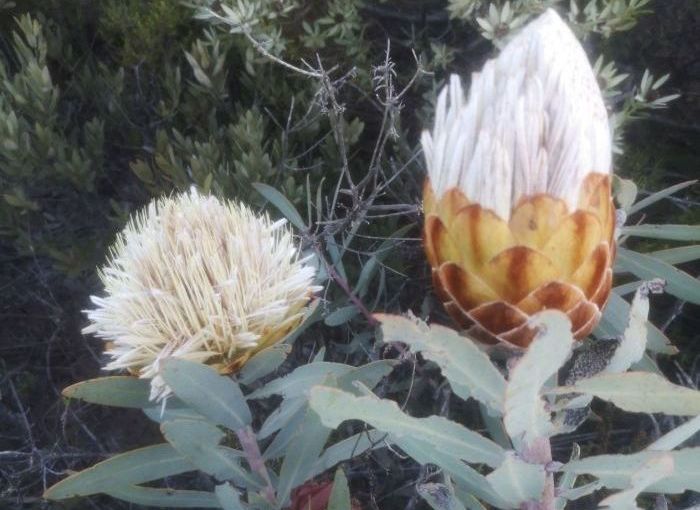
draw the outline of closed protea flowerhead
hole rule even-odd
[[[160,398],[170,392],[159,375],[159,363],[170,356],[209,364],[222,373],[235,372],[255,353],[278,342],[299,324],[313,295],[319,288],[313,285],[315,270],[302,258],[284,221],[273,222],[266,216],[259,216],[243,205],[199,194],[193,188],[192,192],[156,200],[132,219],[111,248],[110,259],[100,272],[106,296],[92,298],[95,308],[86,312],[91,323],[84,331],[108,340],[106,354],[112,359],[104,368],[110,370],[126,369],[132,374],[151,379],[151,398]]]
[[[453,320],[485,341],[499,341],[519,347],[527,347],[535,333],[528,323],[529,316],[544,309],[558,309],[569,316],[576,339],[587,336],[598,322],[610,292],[614,251],[615,212],[611,196],[611,137],[603,99],[586,54],[566,24],[551,8],[517,34],[496,58],[487,62],[481,72],[473,75],[470,93],[466,100],[458,77],[453,76],[438,98],[433,132],[424,132],[422,140],[428,171],[424,189],[424,241],[436,291]]]

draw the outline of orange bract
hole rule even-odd
[[[438,296],[453,319],[463,328],[469,327],[476,337],[488,342],[502,341],[520,347],[527,347],[536,333],[528,325],[529,316],[545,309],[557,309],[567,314],[572,322],[572,330],[577,340],[587,336],[597,324],[611,288],[614,253],[614,211],[608,174],[590,173],[583,182],[576,210],[570,211],[563,200],[544,194],[523,198],[514,208],[509,221],[505,221],[491,211],[471,201],[457,188],[449,189],[440,199],[436,197],[428,178],[424,188],[424,238],[426,253],[433,272],[433,282]]]

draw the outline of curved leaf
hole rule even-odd
[[[216,424],[225,426],[232,430],[239,430],[250,424],[253,419],[244,396],[238,385],[234,381],[227,377],[219,375],[214,369],[203,364],[175,358],[171,358],[163,361],[161,372],[164,380],[176,395],[187,404]]]
[[[91,403],[110,406],[133,408],[142,408],[154,405],[149,399],[151,381],[130,376],[109,376],[92,379],[74,384],[64,389],[62,395],[68,398],[79,399]]]
[[[125,486],[115,487],[105,492],[107,495],[132,503],[147,506],[169,508],[221,508],[215,494],[210,492],[187,490],[163,489],[157,488],[143,487],[135,485]]]
[[[114,456],[80,472],[72,475],[54,485],[45,492],[43,497],[47,499],[56,500],[107,492],[117,486],[138,484],[194,470],[195,466],[184,456],[170,445],[166,443],[138,449]]]

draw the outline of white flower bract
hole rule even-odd
[[[477,202],[507,220],[513,207],[524,197],[545,193],[563,199],[572,211],[576,208],[580,188],[586,176],[592,172],[607,174],[611,172],[611,139],[608,118],[601,92],[586,54],[574,35],[553,9],[549,9],[521,30],[505,47],[498,57],[487,62],[480,73],[473,74],[468,101],[464,95],[459,77],[453,75],[437,99],[433,132],[423,132],[422,142],[431,184],[438,198],[451,188],[459,188],[471,202]]]
[[[190,193],[155,200],[133,218],[119,235],[110,252],[110,259],[99,275],[105,287],[105,297],[91,297],[95,308],[86,311],[91,324],[83,330],[108,341],[106,353],[111,359],[105,370],[126,370],[141,377],[152,379],[152,398],[165,396],[169,391],[158,374],[160,361],[171,356],[209,364],[224,372],[230,371],[252,354],[279,341],[302,320],[307,303],[320,288],[313,285],[315,269],[302,258],[285,221],[272,222],[267,215],[259,216],[243,205],[200,194],[193,189]]]

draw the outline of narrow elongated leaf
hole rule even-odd
[[[375,314],[380,323],[384,342],[401,342],[410,346],[412,350],[422,353],[424,357],[436,363],[441,368],[443,375],[447,378],[456,394],[465,399],[473,397],[499,414],[503,413],[506,385],[506,381],[499,371],[491,362],[487,355],[468,338],[461,336],[453,330],[435,325],[429,327],[421,321],[395,315]]]
[[[390,444],[389,437],[387,433],[377,430],[367,430],[344,439],[327,448],[315,463],[311,472],[308,478],[313,478],[340,463],[350,459],[372,449],[384,447]]]
[[[308,410],[308,406],[305,398],[293,399],[301,403],[296,412],[291,416],[289,420],[282,425],[272,441],[268,445],[263,455],[264,459],[273,459],[281,457],[285,455],[288,446],[296,436],[299,428],[305,417]]]
[[[284,362],[291,351],[291,346],[283,343],[272,346],[258,353],[246,362],[238,375],[238,379],[241,384],[248,385],[278,369],[280,365]]]
[[[620,342],[605,370],[606,372],[619,373],[627,371],[633,364],[639,362],[644,355],[646,349],[647,339],[647,329],[646,325],[649,311],[649,294],[653,285],[645,283],[637,289],[630,309],[629,316],[628,325],[623,334]]]
[[[670,224],[660,225],[644,224],[642,225],[635,225],[622,227],[621,232],[623,236],[630,236],[681,241],[700,241],[700,226],[694,225],[676,225]]]
[[[527,463],[513,455],[508,455],[503,463],[495,470],[486,477],[493,489],[497,493],[514,508],[528,501],[539,501],[544,490],[545,474],[543,466]]]
[[[587,379],[582,379],[572,386],[556,388],[551,392],[559,394],[573,392],[594,396],[611,402],[620,408],[629,412],[658,413],[682,416],[700,415],[700,391],[677,385],[671,383],[661,376],[646,372],[629,372],[621,374],[600,374]]]
[[[628,323],[630,304],[617,294],[611,293],[600,322],[594,333],[600,338],[615,338],[622,335]],[[670,342],[666,335],[648,321],[647,324],[647,348],[654,352],[673,355],[679,352]]]
[[[220,481],[234,480],[237,484],[258,488],[262,485],[240,466],[240,461],[242,454],[230,448],[219,446],[220,441],[224,437],[224,433],[214,425],[200,420],[176,420],[163,423],[161,429],[164,435],[173,447],[186,457],[200,470],[213,476]]]
[[[685,449],[665,452],[645,451],[629,455],[602,455],[589,457],[568,463],[561,468],[562,471],[575,473],[579,475],[587,474],[598,478],[604,486],[614,489],[626,489],[630,487],[632,476],[653,459],[663,458],[667,456],[672,458],[674,466],[674,472],[663,479],[653,483],[644,492],[670,493],[675,494],[689,490],[700,491],[700,448],[687,448]]]
[[[359,310],[356,306],[351,304],[337,309],[332,312],[325,317],[324,322],[327,326],[336,327],[344,324],[348,322],[353,318],[359,314]]]
[[[253,187],[281,212],[284,217],[300,230],[305,231],[307,227],[299,213],[289,200],[281,193],[273,187],[263,183],[254,183]]]
[[[285,426],[302,410],[306,403],[306,397],[303,395],[296,398],[285,398],[281,404],[269,415],[261,427],[257,435],[259,439],[264,439]]]
[[[202,415],[191,408],[175,397],[170,397],[163,402],[151,407],[143,408],[144,414],[152,420],[158,423],[179,419],[206,420]]]
[[[375,361],[358,367],[354,367],[347,373],[337,376],[336,381],[338,388],[361,395],[357,388],[358,381],[363,386],[371,389],[375,387],[380,381],[383,378],[391,372],[398,362],[395,360],[386,360]]]
[[[418,493],[430,506],[434,510],[466,510],[463,504],[457,498],[451,485],[439,483],[422,483],[416,487]]]
[[[647,450],[658,451],[666,451],[674,449],[692,437],[700,431],[700,415],[689,420],[685,423],[677,427],[658,439],[653,443],[647,447]]]
[[[564,495],[565,494],[572,489],[576,482],[577,476],[573,473],[564,473],[560,478],[558,483],[556,492],[558,495],[555,501],[556,510],[564,510],[567,499]],[[580,456],[580,448],[577,443],[573,443],[570,461],[577,460]]]
[[[135,504],[147,506],[167,508],[221,508],[215,494],[210,492],[187,490],[164,489],[145,487],[135,485],[127,486],[112,487],[105,493],[113,497]]]
[[[622,248],[618,248],[617,263],[619,266],[641,278],[646,279],[661,278],[666,281],[666,288],[668,292],[683,300],[696,304],[700,304],[700,280],[694,278],[687,273],[677,269],[671,265],[649,256]]]
[[[313,386],[322,383],[328,376],[332,375],[338,377],[351,371],[353,367],[341,363],[323,362],[315,362],[310,364],[300,366],[288,375],[273,380],[261,388],[248,395],[248,399],[257,399],[266,398],[273,395],[280,395],[284,397],[296,397],[301,396]]]
[[[244,396],[238,385],[227,377],[219,375],[214,369],[202,364],[181,359],[171,358],[163,362],[161,371],[164,379],[173,392],[183,401],[214,423],[220,425],[225,426],[232,430],[240,430],[251,423],[252,417]]]
[[[327,510],[351,510],[351,499],[347,479],[342,469],[338,467],[334,477],[333,486],[328,503]]]
[[[612,495],[606,498],[600,502],[600,506],[613,510],[640,510],[635,501],[640,493],[650,485],[673,474],[674,470],[673,458],[669,455],[651,458],[646,462],[636,471],[630,476],[630,488]]]
[[[306,480],[313,469],[314,465],[322,451],[330,433],[330,429],[323,424],[317,413],[308,409],[288,449],[281,467],[277,488],[279,501],[286,502],[291,493],[292,489]]]
[[[166,443],[138,449],[114,456],[80,472],[72,475],[54,485],[45,492],[44,498],[54,500],[66,499],[77,496],[84,496],[100,493],[104,493],[116,486],[124,486],[142,483],[193,470],[196,468],[189,460],[170,445]]]
[[[249,507],[240,501],[240,495],[230,484],[226,483],[215,487],[215,494],[220,506],[224,510],[244,510]]]
[[[64,389],[62,393],[64,397],[79,399],[91,403],[110,406],[134,408],[140,408],[152,406],[153,402],[149,401],[150,381],[129,376],[110,376],[92,379],[74,384]]]
[[[665,189],[654,193],[638,201],[629,208],[628,215],[633,214],[652,204],[694,184],[697,183],[697,180],[691,180],[676,184]]]
[[[661,250],[648,253],[648,255],[668,264],[676,265],[700,259],[700,245],[691,245],[689,246],[685,246]]]
[[[546,437],[553,432],[554,428],[541,393],[543,386],[559,369],[570,356],[574,340],[571,331],[571,324],[566,314],[553,310],[547,310],[532,317],[532,325],[540,330],[526,352],[511,370],[506,390],[504,424],[509,436],[514,440],[524,439],[527,443],[538,437]]]
[[[310,406],[317,412],[326,426],[335,428],[344,421],[354,419],[363,420],[378,429],[389,433],[396,444],[403,445],[403,439],[415,440],[429,445],[433,448],[469,462],[484,463],[494,467],[499,466],[504,457],[504,450],[495,443],[455,422],[439,416],[432,416],[425,418],[414,418],[403,413],[395,402],[371,396],[357,397],[347,392],[328,387],[317,386],[311,390]]]

